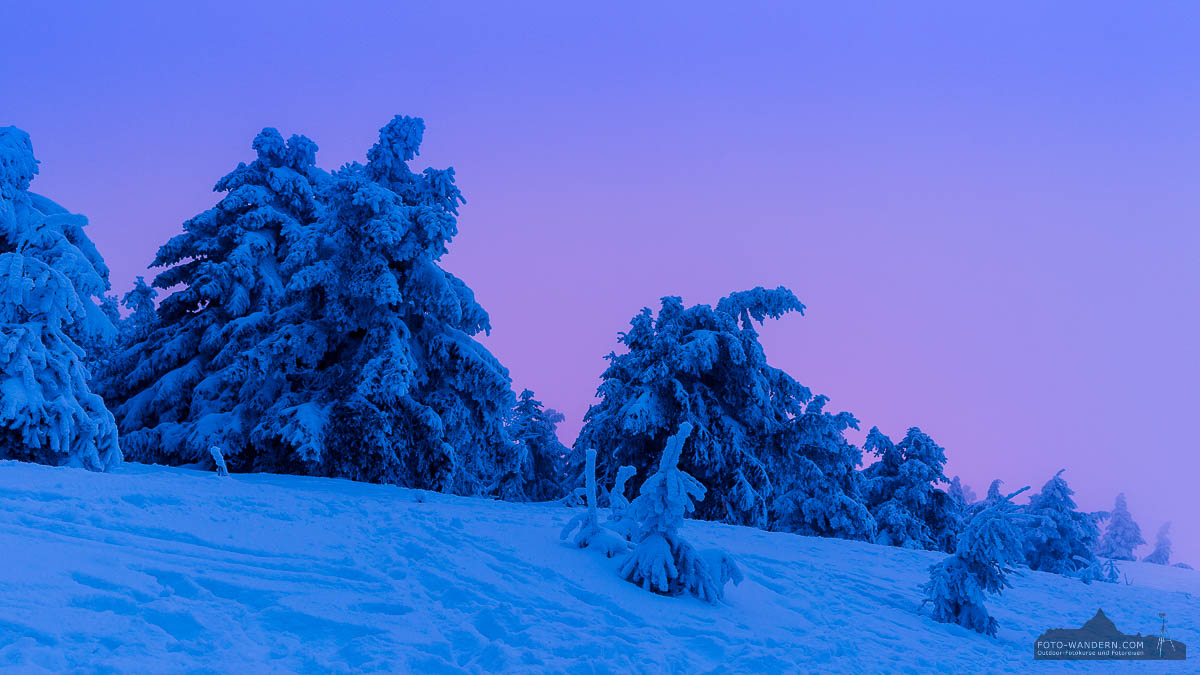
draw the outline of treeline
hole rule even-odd
[[[845,438],[860,422],[767,361],[755,327],[806,308],[788,288],[739,290],[710,305],[685,306],[680,297],[664,297],[657,313],[643,308],[620,335],[579,436],[569,450],[557,438],[558,415],[527,390],[516,396],[508,370],[475,338],[491,324],[469,285],[440,266],[458,229],[458,207],[465,202],[451,168],[413,170],[426,127],[421,119],[397,116],[384,127],[365,159],[329,172],[316,166],[316,143],[267,128],[251,143],[256,156],[216,182],[219,199],[162,246],[150,265],[162,270],[149,285],[142,278],[117,304],[103,260],[84,232],[85,219],[30,191],[37,167],[28,135],[10,126],[0,134],[0,457],[104,470],[126,460],[212,467],[215,446],[233,471],[263,471],[337,477],[517,501],[562,499],[585,484],[588,452],[592,450],[600,505],[623,504],[657,473],[679,471],[708,489],[693,517],[772,530],[976,556],[983,523],[1022,517],[1007,556],[1032,569],[1111,581],[1095,554],[1127,560],[1142,540],[1120,497],[1103,540],[1098,529],[1105,516],[1079,512],[1061,475],[1055,476],[1023,508],[1010,507],[995,483],[982,501],[945,475],[946,451],[915,425],[897,442],[872,427],[862,450]],[[685,424],[676,466],[661,466],[663,447]],[[1153,561],[1170,559],[1165,530]],[[876,460],[863,470],[864,450]]]

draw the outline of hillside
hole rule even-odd
[[[994,640],[919,615],[920,585],[937,554],[689,521],[684,532],[699,548],[722,546],[736,556],[747,579],[719,605],[651,595],[615,576],[616,561],[560,543],[557,532],[573,511],[558,506],[506,504],[337,480],[258,474],[224,478],[192,470],[127,464],[109,474],[0,461],[0,668],[21,672],[532,672],[1028,672],[1032,670],[1129,671],[1129,663],[1033,663],[1032,642],[1046,628],[1079,626],[1101,607],[1124,632],[1158,632],[1158,612],[1166,612],[1172,636],[1200,650],[1200,572],[1135,563],[1122,566],[1132,585],[1092,584],[1032,571],[1014,579],[1015,587],[989,606],[1002,627]],[[1153,663],[1156,672],[1194,672],[1194,654],[1187,663]]]

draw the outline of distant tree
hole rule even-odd
[[[680,468],[709,487],[709,499],[698,505],[696,517],[731,523],[851,538],[866,538],[873,524],[861,500],[860,451],[844,439],[845,428],[857,428],[857,421],[847,413],[833,415],[822,411],[827,398],[814,395],[784,372],[768,365],[753,324],[805,309],[787,288],[768,290],[760,288],[728,295],[713,306],[684,307],[680,297],[665,297],[656,318],[648,308],[632,319],[631,328],[618,339],[629,351],[611,355],[599,389],[600,402],[590,408],[572,454],[572,474],[579,475],[584,448],[598,449],[598,471],[605,484],[612,483],[620,465],[635,466],[634,489],[655,472],[660,448],[683,422],[695,428],[681,454]]]
[[[985,499],[987,502],[994,502],[1000,500],[1003,496],[1000,491],[1000,487],[1004,481],[1000,479],[995,479],[989,486]]]
[[[960,502],[935,486],[948,481],[943,471],[946,459],[943,449],[917,427],[910,428],[898,446],[874,426],[868,434],[864,448],[879,457],[879,461],[863,470],[867,480],[867,505],[875,519],[877,528],[876,543],[901,547],[952,552],[962,516]]]
[[[1164,565],[1168,565],[1172,551],[1172,544],[1169,538],[1169,532],[1171,523],[1168,521],[1162,525],[1158,532],[1156,537],[1155,548],[1150,554],[1143,558],[1143,562]]]
[[[947,491],[951,498],[964,509],[973,503],[977,501],[977,497],[973,489],[968,485],[962,483],[960,477],[956,475],[951,480],[950,488]]]
[[[157,326],[157,316],[155,300],[158,292],[147,284],[142,276],[138,276],[132,289],[123,296],[120,305],[128,310],[129,314],[123,318],[117,313],[114,321],[118,335],[93,373],[95,390],[108,402],[115,402],[124,389],[123,382],[138,364],[141,355],[139,348],[130,348],[143,342]]]
[[[87,220],[28,190],[38,169],[28,134],[14,127],[0,127],[0,458],[106,470],[122,462],[115,423],[102,398],[91,390],[89,365],[97,359],[84,348],[95,350],[115,336],[115,329],[103,304],[109,285],[107,267],[83,230]]]
[[[740,580],[741,575],[734,564],[731,572],[709,568],[710,561],[717,561],[723,568],[734,563],[727,555],[698,552],[677,532],[685,516],[694,510],[694,502],[704,500],[706,489],[700,482],[677,467],[682,448],[692,429],[691,424],[683,423],[677,434],[669,438],[657,472],[643,482],[639,496],[629,505],[629,513],[638,525],[635,548],[621,564],[620,576],[650,591],[670,595],[690,594],[709,602],[715,602],[723,597],[725,579]]]
[[[1025,509],[1033,518],[1025,549],[1027,563],[1030,569],[1066,575],[1070,575],[1094,565],[1096,561],[1092,549],[1099,534],[1094,514],[1079,512],[1071,497],[1074,493],[1061,477],[1062,469],[1051,480],[1046,483],[1039,494],[1033,496]]]
[[[973,516],[959,536],[954,553],[930,568],[930,580],[922,587],[925,594],[925,603],[932,603],[932,619],[945,623],[955,623],[974,631],[994,637],[997,633],[997,622],[988,613],[984,603],[987,594],[999,594],[1011,585],[1007,577],[1014,572],[1013,565],[1020,561],[1023,555],[1019,524],[1024,518],[1010,500],[1028,488],[1017,491],[994,501]]]
[[[563,415],[552,409],[546,409],[530,389],[524,389],[520,395],[511,415],[507,428],[515,457],[500,482],[500,490],[503,499],[510,501],[547,501],[562,497],[566,491],[564,487],[566,457],[569,451],[557,438],[557,424],[565,419]]]
[[[1103,535],[1099,540],[1096,550],[1096,554],[1103,557],[1119,560],[1136,560],[1133,551],[1138,547],[1146,543],[1141,534],[1139,526],[1132,518],[1127,506],[1125,494],[1117,494],[1114,508],[1109,514],[1108,522]]]

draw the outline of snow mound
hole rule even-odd
[[[19,672],[470,672],[948,672],[1027,672],[1031,670],[1129,671],[1128,663],[1032,662],[1033,641],[1048,628],[1077,628],[1101,609],[1125,632],[1158,633],[1158,612],[1166,612],[1172,637],[1200,648],[1200,572],[1140,563],[1120,564],[1131,584],[1090,584],[1036,571],[1014,578],[1014,587],[987,605],[1001,626],[996,640],[932,620],[918,609],[929,566],[944,556],[934,553],[688,521],[681,532],[700,549],[723,548],[735,558],[746,578],[718,604],[654,595],[619,579],[619,561],[560,541],[557,532],[576,511],[544,504],[509,504],[337,480],[263,474],[222,477],[187,469],[127,464],[109,474],[0,461],[0,670]],[[1154,663],[1155,671],[1194,672],[1194,662]]]

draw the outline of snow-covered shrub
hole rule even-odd
[[[958,538],[954,553],[930,568],[930,580],[922,586],[925,596],[924,602],[932,605],[932,619],[945,623],[956,623],[974,631],[995,637],[998,623],[987,612],[984,602],[987,594],[999,594],[1011,585],[1007,577],[1014,572],[1013,565],[1021,561],[1023,540],[1018,526],[1022,517],[1017,507],[1011,503],[1012,498],[1024,491],[1027,487],[995,501],[971,518]]]
[[[1108,520],[1104,533],[1099,540],[1095,552],[1099,556],[1120,560],[1136,560],[1133,551],[1138,547],[1146,543],[1141,534],[1140,528],[1134,520],[1128,510],[1124,493],[1117,495],[1113,509],[1109,514]]]
[[[587,482],[585,498],[586,502],[586,510],[570,519],[560,533],[560,539],[567,539],[574,531],[573,544],[580,548],[592,548],[600,551],[610,558],[617,554],[628,550],[628,543],[625,537],[612,529],[600,526],[596,503],[596,490],[595,467],[596,451],[588,449],[586,462]]]
[[[782,287],[772,290],[760,288],[731,294],[716,304],[685,307],[679,297],[664,297],[657,317],[647,308],[632,319],[630,328],[618,338],[628,351],[610,354],[598,393],[602,401],[591,407],[574,448],[572,469],[580,474],[586,447],[599,450],[598,471],[604,485],[613,482],[620,465],[632,465],[639,471],[632,484],[635,489],[652,474],[665,441],[685,421],[695,429],[680,458],[680,467],[709,487],[709,498],[697,507],[696,518],[823,535],[865,539],[872,527],[870,516],[860,502],[859,450],[845,440],[843,431],[858,424],[851,415],[824,413],[825,400],[767,362],[753,324],[805,309],[791,291]]]
[[[0,458],[107,470],[122,461],[115,422],[102,399],[90,386],[89,362],[96,359],[84,349],[99,350],[116,335],[110,309],[101,308],[109,285],[107,267],[83,230],[87,220],[28,190],[38,170],[29,135],[14,127],[0,127]]]
[[[1149,554],[1143,558],[1143,562],[1164,565],[1169,564],[1170,557],[1172,550],[1172,544],[1169,537],[1169,533],[1171,522],[1168,521],[1161,526],[1157,534],[1154,550]]]
[[[1073,574],[1086,584],[1096,581],[1108,583],[1115,583],[1119,577],[1119,572],[1114,562],[1110,559],[1102,561],[1098,558],[1090,561],[1077,559],[1077,568]]]
[[[287,261],[293,270],[288,289],[291,302],[277,313],[275,330],[255,354],[282,376],[271,382],[272,404],[254,436],[255,443],[286,462],[299,462],[325,474],[465,494],[488,493],[513,462],[504,422],[515,403],[507,370],[472,336],[490,329],[489,317],[466,284],[438,265],[457,229],[457,207],[463,201],[451,169],[414,172],[407,165],[418,153],[425,126],[420,119],[397,116],[380,131],[379,141],[370,149],[366,166],[354,162],[337,171],[322,195],[325,205],[310,238],[297,245]]]
[[[630,504],[628,513],[638,524],[635,548],[622,563],[619,573],[623,578],[650,591],[670,595],[690,594],[711,603],[723,598],[725,581],[740,582],[741,574],[733,560],[720,552],[710,552],[703,556],[677,532],[685,516],[694,511],[694,502],[704,500],[706,489],[697,479],[678,468],[681,451],[693,427],[685,421],[676,434],[668,439],[657,471],[642,484],[639,496]],[[710,568],[705,559],[720,562],[720,568]]]
[[[628,480],[634,476],[637,472],[636,468],[628,465],[619,468],[612,490],[610,492],[610,504],[612,515],[616,516],[623,515],[630,503],[625,493]]]
[[[636,474],[636,469],[631,466],[622,466],[619,470],[612,489],[609,494],[610,514],[609,519],[605,526],[617,532],[628,540],[632,540],[638,530],[638,524],[631,516],[628,509],[630,502],[625,494],[627,480]]]
[[[1071,497],[1074,493],[1061,476],[1062,469],[1045,484],[1040,493],[1033,496],[1024,510],[1033,517],[1025,545],[1026,564],[1032,569],[1066,575],[1071,575],[1094,564],[1095,556],[1092,550],[1099,533],[1094,514],[1079,512]]]
[[[506,472],[500,480],[499,489],[502,498],[508,501],[547,501],[561,498],[566,491],[564,487],[566,457],[569,451],[557,438],[557,424],[565,419],[561,413],[544,407],[531,390],[525,389],[520,394],[507,425],[513,459],[505,468]]]
[[[877,531],[875,542],[882,544],[910,548],[953,552],[956,535],[961,526],[961,504],[936,485],[948,482],[943,470],[946,460],[943,449],[918,427],[910,428],[898,446],[877,428],[872,427],[863,448],[879,457],[879,461],[863,470],[867,480],[866,503],[876,521]]]
[[[210,454],[214,464],[215,470],[218,476],[228,476],[228,469],[222,453],[219,447],[213,445],[210,449]]]
[[[208,460],[207,447],[221,445],[231,469],[326,475],[467,494],[489,492],[514,460],[503,423],[514,402],[508,372],[473,336],[489,328],[488,316],[465,284],[438,265],[457,229],[457,207],[462,201],[451,169],[412,172],[407,164],[417,155],[424,129],[422,120],[398,116],[383,128],[366,165],[352,163],[332,174],[315,167],[316,144],[300,135],[285,141],[275,129],[264,130],[253,143],[258,157],[221,179],[215,189],[226,193],[216,206],[185,223],[183,232],[161,248],[154,264],[167,267],[153,282],[158,289],[181,288],[161,301],[151,331],[126,343],[119,359],[131,365],[109,384],[128,454],[139,459],[178,464]]]

